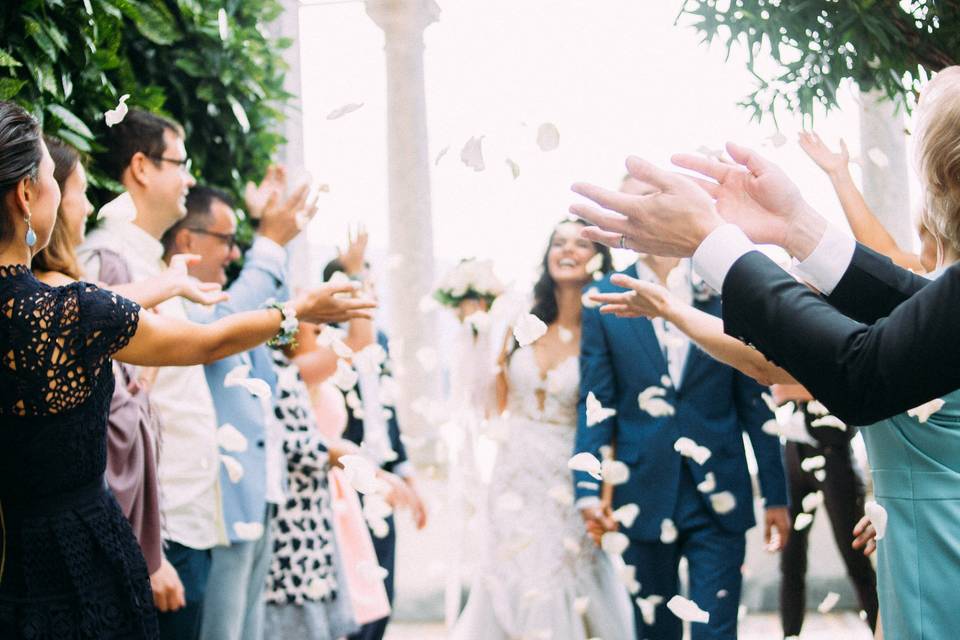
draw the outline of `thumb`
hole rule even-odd
[[[849,151],[846,143],[844,139],[842,138],[841,137],[839,143],[843,154],[849,156]]]

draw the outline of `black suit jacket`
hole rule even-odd
[[[895,266],[890,260],[858,244],[851,263],[832,294],[826,299],[799,283],[760,252],[750,252],[739,259],[730,270],[723,285],[723,319],[726,332],[759,349],[771,361],[786,369],[839,418],[850,424],[863,425],[903,412],[960,387],[960,263],[950,268],[934,282]]]

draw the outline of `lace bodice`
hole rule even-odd
[[[0,582],[0,637],[39,638],[154,638],[156,623],[145,563],[128,522],[104,486],[107,418],[114,382],[110,356],[125,345],[136,331],[140,308],[134,303],[82,281],[63,287],[50,287],[36,280],[26,266],[0,266],[0,409],[0,507],[3,511],[6,563]]]
[[[571,356],[548,371],[543,376],[532,347],[520,348],[513,353],[509,361],[507,373],[509,389],[508,400],[508,409],[511,415],[541,421],[559,424],[575,425],[577,402],[579,390],[579,365],[577,356]]]

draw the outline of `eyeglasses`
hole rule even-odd
[[[156,155],[150,155],[149,157],[154,160],[179,165],[186,173],[190,173],[192,168],[192,159],[188,158],[182,159],[174,159]]]
[[[198,228],[188,228],[186,229],[192,232],[214,237],[225,243],[231,252],[236,245],[237,247],[236,233],[220,233]]]

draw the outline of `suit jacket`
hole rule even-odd
[[[387,428],[392,450],[397,454],[397,458],[382,465],[385,471],[392,472],[399,466],[408,460],[404,445],[401,439],[399,426],[395,409],[387,422]],[[354,415],[353,409],[348,406],[348,422],[343,434],[344,438],[358,445],[362,443],[364,435],[364,421]],[[390,375],[390,367],[388,337],[381,331],[377,331],[377,341],[387,354],[387,359],[382,366],[382,375]],[[359,383],[356,387],[357,396],[362,399]]]
[[[723,319],[726,333],[756,347],[771,361],[785,368],[840,419],[853,425],[865,425],[903,412],[960,387],[960,338],[955,315],[960,306],[960,265],[954,265],[933,282],[896,266],[888,259],[858,244],[851,263],[831,295],[826,299],[796,281],[760,252],[751,252],[739,258],[730,270],[723,285]]]
[[[224,377],[237,366],[251,365],[249,377],[265,380],[275,395],[276,377],[268,347],[261,345],[250,351],[230,356],[204,366],[205,375],[213,399],[218,421],[218,435],[227,423],[239,431],[245,441],[239,448],[232,439],[217,437],[221,456],[229,456],[240,464],[244,474],[236,482],[232,481],[224,464],[220,468],[221,503],[226,531],[231,543],[249,541],[249,534],[237,532],[250,532],[250,525],[263,524],[266,511],[267,419],[262,401],[240,386],[224,387]],[[238,312],[258,309],[270,298],[282,300],[287,297],[284,274],[285,266],[271,255],[257,251],[256,246],[246,253],[243,269],[228,289],[231,298],[210,311],[193,304],[189,306],[190,318],[199,322],[208,322]],[[267,399],[268,409],[272,410],[273,399]]]
[[[774,417],[760,396],[764,389],[750,378],[715,360],[691,344],[679,390],[662,382],[668,368],[651,322],[646,319],[625,319],[584,308],[580,358],[581,386],[575,452],[588,452],[599,457],[599,447],[616,443],[616,458],[631,467],[629,481],[614,488],[614,507],[635,502],[640,508],[640,515],[631,527],[622,530],[633,539],[652,541],[659,539],[662,521],[675,513],[682,464],[687,466],[697,484],[704,480],[707,472],[714,472],[717,492],[728,491],[735,497],[736,506],[724,515],[713,512],[708,494],[702,494],[706,509],[714,514],[720,527],[730,532],[743,532],[755,524],[752,485],[747,465],[742,432],[749,434],[758,464],[761,489],[768,507],[787,505],[786,483],[779,440],[763,432],[762,425]],[[675,408],[675,416],[654,417],[639,408],[638,395],[652,385],[666,388],[665,400]],[[674,443],[683,435],[710,449],[712,456],[702,465],[674,451]],[[618,414],[589,428],[586,423],[585,399],[591,391],[605,407],[616,409]],[[586,473],[574,472],[576,499],[597,495],[598,490],[582,483],[595,483]],[[714,295],[696,306],[716,316],[720,311],[720,298]],[[602,292],[622,291],[606,278],[595,284]],[[635,277],[635,267],[625,271]]]

